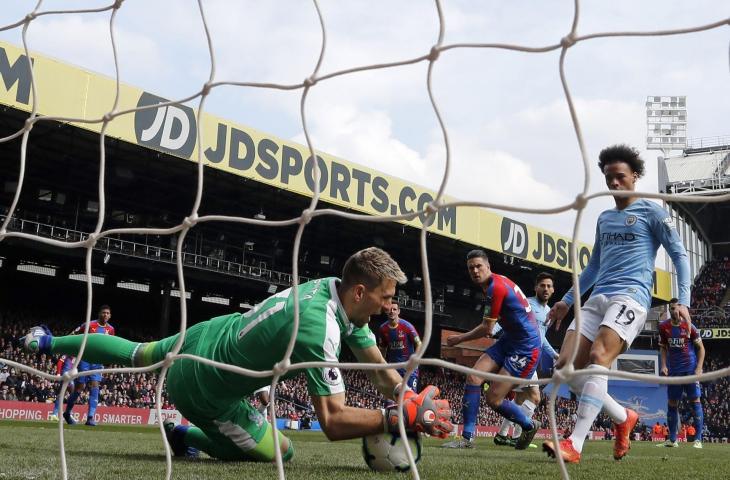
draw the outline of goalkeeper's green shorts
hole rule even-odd
[[[245,399],[233,403],[216,401],[218,397],[207,391],[195,375],[196,367],[199,363],[189,359],[177,359],[168,371],[166,386],[171,400],[182,415],[202,431],[210,442],[200,439],[194,446],[203,450],[210,455],[223,460],[239,460],[246,459],[264,461],[272,461],[275,457],[273,429],[264,416]],[[196,354],[198,343],[205,334],[205,322],[193,326],[187,330],[185,341],[180,353]],[[158,362],[173,348],[179,337],[179,333],[159,341],[153,347],[153,358]],[[290,451],[285,456],[286,460],[293,451],[290,441]]]

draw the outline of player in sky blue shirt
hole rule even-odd
[[[482,323],[470,331],[463,334],[449,336],[446,340],[448,346],[455,346],[462,342],[492,335],[495,323],[499,322],[503,332],[499,340],[484,352],[473,367],[476,370],[521,378],[531,378],[539,361],[541,342],[538,326],[526,297],[519,287],[506,277],[492,272],[486,253],[481,250],[472,250],[467,256],[467,268],[473,282],[482,289],[485,299]],[[511,382],[492,381],[486,395],[487,404],[505,418],[520,425],[523,429],[520,437],[515,444],[516,449],[527,449],[542,423],[528,418],[517,404],[505,398],[515,384]],[[476,375],[467,375],[462,407],[464,422],[462,439],[444,444],[448,448],[472,448],[483,380]]]
[[[616,208],[604,211],[598,219],[593,250],[588,264],[580,276],[580,296],[593,287],[592,294],[581,310],[580,336],[575,334],[577,326],[575,320],[568,328],[556,367],[562,368],[571,356],[575,343],[577,351],[574,369],[591,368],[595,373],[572,378],[569,383],[571,390],[580,396],[577,421],[571,437],[560,442],[561,455],[565,462],[579,463],[583,444],[592,423],[602,408],[613,419],[615,438],[613,456],[618,460],[626,455],[630,447],[630,433],[638,419],[638,413],[620,406],[607,392],[607,372],[613,362],[630,344],[643,327],[650,304],[653,274],[657,251],[660,245],[664,247],[672,259],[676,271],[679,290],[678,314],[689,322],[690,280],[688,258],[670,215],[654,202],[631,195],[645,169],[638,151],[625,145],[615,145],[601,151],[598,165],[602,172],[609,190],[630,195],[613,195]],[[557,330],[574,300],[575,294],[572,288],[548,313],[549,322],[555,322]],[[557,448],[552,441],[546,441],[542,446],[549,456],[557,455]]]
[[[678,313],[678,299],[674,298],[670,302],[670,317],[659,324],[660,341],[659,339],[661,375],[672,376],[702,375],[705,352],[698,330],[692,325],[682,320]],[[694,442],[694,448],[702,448],[702,433],[704,422],[704,418],[701,400],[701,391],[699,381],[686,384],[667,385],[668,400],[667,423],[669,427],[669,438],[659,446],[678,447],[676,439],[679,423],[678,403],[685,392],[693,405],[695,428],[698,435]]]
[[[552,346],[547,340],[546,336],[547,328],[547,314],[551,308],[545,303],[541,303],[537,297],[529,297],[528,300],[532,308],[540,331],[542,355],[544,355],[548,358],[557,359],[558,354]]]
[[[613,209],[602,212],[598,220],[596,231],[596,239],[590,260],[580,277],[581,295],[593,286],[592,296],[603,294],[607,296],[620,295],[628,295],[648,310],[651,305],[651,295],[656,255],[660,245],[664,246],[674,263],[677,272],[680,304],[688,307],[690,300],[690,278],[686,252],[677,233],[671,217],[661,206],[647,199],[637,199],[624,209]],[[563,298],[563,302],[570,305],[574,302],[574,292],[572,288]]]

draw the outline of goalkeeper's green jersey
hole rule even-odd
[[[266,299],[244,314],[238,313],[214,318],[191,327],[188,331],[181,353],[189,353],[220,362],[258,371],[271,370],[274,364],[282,360],[293,331],[294,317],[294,298],[292,289],[287,289]],[[336,287],[341,281],[335,277],[310,281],[299,286],[299,328],[291,359],[292,363],[315,361],[338,362],[342,339],[352,348],[367,348],[375,345],[375,337],[367,325],[359,328],[349,321],[337,293]],[[191,401],[199,407],[206,405],[210,408],[235,401],[270,383],[271,377],[260,378],[248,377],[190,360],[176,361],[170,372],[168,386],[174,402]],[[335,366],[305,369],[309,393],[318,396],[327,396],[345,391],[341,371]],[[302,370],[292,370],[282,378],[290,378]],[[170,337],[170,349],[177,337]]]

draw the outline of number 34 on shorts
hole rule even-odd
[[[508,357],[508,361],[514,370],[519,371],[524,370],[528,363],[530,359],[526,356],[520,355],[515,354]]]

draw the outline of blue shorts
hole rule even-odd
[[[74,359],[72,358],[66,358],[61,368],[60,375],[63,375],[72,369],[74,361]],[[75,383],[74,380],[73,380],[69,382],[70,387],[74,387]]]
[[[60,374],[62,375],[72,369],[73,365],[73,358],[66,358],[62,366]]]
[[[76,382],[82,384],[92,381],[100,382],[102,379],[101,373],[96,373],[94,374],[81,376],[76,379]],[[99,369],[103,368],[103,364],[92,364],[82,360],[79,364],[78,371],[81,372]]]
[[[701,397],[701,391],[700,382],[693,382],[691,383],[685,384],[667,385],[667,389],[668,399],[674,401],[678,401],[682,399],[683,393],[686,393],[688,399],[697,399]],[[686,372],[671,376],[676,376],[693,375],[695,372]]]
[[[511,375],[518,378],[530,378],[536,370],[540,356],[541,348],[539,337],[533,342],[523,342],[519,343],[511,341],[508,337],[502,336],[499,340],[484,352],[499,365],[500,365]]]
[[[410,376],[406,381],[406,383],[410,389],[414,391],[414,392],[418,392],[418,380],[419,372],[417,368]],[[406,369],[397,369],[397,371],[402,377],[406,374]]]

